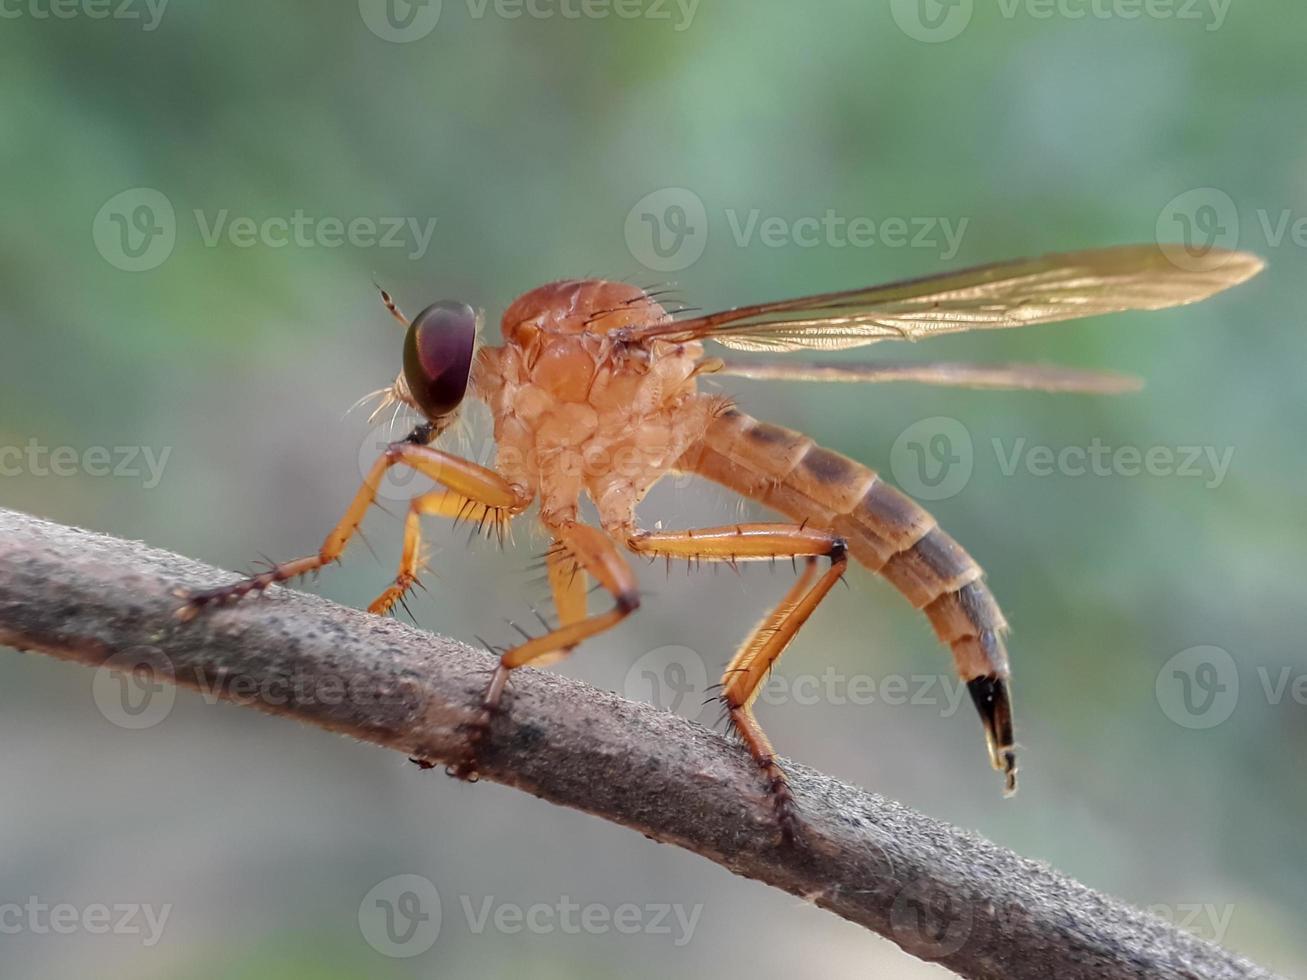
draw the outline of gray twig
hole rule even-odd
[[[691,850],[734,872],[792,893],[885,936],[910,953],[940,963],[965,977],[999,980],[1101,978],[1264,978],[1272,975],[1233,954],[971,834],[791,762],[786,764],[805,824],[800,845],[778,846],[769,803],[748,755],[716,734],[687,720],[547,672],[524,670],[514,674],[509,701],[481,755],[483,776]],[[455,641],[291,590],[274,589],[267,598],[213,611],[188,624],[174,618],[176,588],[220,583],[229,575],[185,558],[127,541],[0,510],[0,643],[109,669],[147,663],[180,685],[220,691],[223,697],[440,764],[459,758],[462,734],[493,663],[488,655]]]

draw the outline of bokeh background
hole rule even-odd
[[[0,19],[0,447],[0,505],[137,539],[231,568],[316,548],[386,434],[349,405],[395,375],[401,333],[376,300],[374,279],[411,312],[447,296],[485,308],[491,328],[514,295],[549,279],[588,274],[677,287],[686,304],[708,308],[840,288],[1023,254],[1132,241],[1238,244],[1270,259],[1264,276],[1211,302],[1180,310],[873,350],[884,357],[1045,360],[1146,375],[1143,393],[1113,399],[905,387],[731,385],[746,410],[808,432],[913,488],[984,565],[1011,621],[1024,789],[1007,802],[985,760],[977,723],[925,621],[882,582],[857,571],[801,635],[759,711],[781,752],[992,838],[1294,976],[1307,974],[1303,745],[1307,735],[1307,616],[1302,603],[1307,156],[1301,52],[1307,8],[1293,0],[1193,4],[898,2],[509,3],[301,2],[100,6],[19,0]],[[0,946],[4,977],[308,977],[792,975],[935,977],[947,974],[824,912],[638,835],[492,785],[463,786],[384,752],[185,693],[148,728],[125,728],[82,668],[7,652],[0,660],[0,904],[150,905],[163,929],[57,932],[39,912],[10,912]],[[557,669],[647,700],[715,674],[789,573],[667,577],[657,568],[640,614]],[[432,524],[434,583],[412,606],[421,626],[502,641],[541,595],[526,569],[538,547],[524,531],[507,554]],[[317,588],[343,603],[364,605],[392,575],[400,522],[376,512],[367,537]],[[677,483],[650,496],[643,519],[675,528],[732,519],[738,503],[714,487]],[[640,909],[637,931],[564,929],[556,912],[514,929],[514,912],[567,903]],[[1125,451],[1098,476],[1044,454],[1097,445]],[[1151,474],[1130,454],[1156,451]],[[662,933],[646,907],[669,908]]]

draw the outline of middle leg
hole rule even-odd
[[[770,742],[754,714],[752,707],[770,670],[802,626],[848,567],[844,541],[830,531],[793,524],[770,523],[738,525],[690,531],[636,534],[627,542],[633,551],[654,557],[727,562],[773,560],[777,558],[804,559],[804,570],[784,598],[755,629],[729,663],[722,678],[720,699],[726,707],[732,728],[737,732],[767,781],[783,842],[793,842],[799,825],[794,798]],[[830,568],[818,577],[817,561],[822,557],[830,558]]]
[[[568,654],[583,640],[612,628],[637,609],[640,602],[635,576],[611,538],[596,528],[569,521],[552,528],[555,540],[548,556],[551,583],[559,608],[561,623],[559,627],[503,651],[482,700],[477,718],[468,726],[467,751],[462,761],[448,768],[449,774],[465,779],[475,778],[479,747],[488,735],[495,714],[499,711],[510,673],[518,667],[550,663]],[[613,596],[616,605],[607,612],[591,615],[586,612],[584,588],[576,592],[588,574]]]

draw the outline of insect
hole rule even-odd
[[[882,575],[925,615],[952,655],[980,715],[991,763],[1014,793],[1017,773],[1004,618],[975,560],[922,508],[861,463],[817,445],[805,435],[746,416],[728,397],[699,391],[703,375],[853,381],[905,380],[984,387],[1101,393],[1129,390],[1135,382],[1118,375],[1036,365],[736,363],[704,355],[705,340],[733,349],[768,353],[853,348],[884,340],[915,340],[948,333],[1049,323],[1126,310],[1160,309],[1201,300],[1254,276],[1264,263],[1251,254],[1214,249],[1176,263],[1156,244],[1104,248],[994,264],[916,280],[750,306],[678,320],[650,292],[613,280],[567,280],[540,286],[515,300],[502,316],[502,346],[478,346],[478,316],[462,302],[437,302],[409,321],[383,290],[386,307],[406,327],[402,369],[382,403],[409,406],[423,419],[408,436],[387,446],[319,551],[226,586],[187,594],[181,618],[318,569],[342,556],[391,466],[406,466],[433,479],[439,488],[412,498],[405,521],[402,555],[395,580],[369,607],[374,614],[390,612],[419,581],[422,516],[440,516],[499,531],[538,501],[538,520],[552,542],[544,558],[559,625],[502,651],[468,734],[466,757],[449,770],[471,779],[513,669],[550,663],[634,613],[641,604],[636,579],[623,551],[653,559],[731,563],[791,559],[799,571],[792,587],[740,646],[723,673],[719,696],[730,724],[758,766],[783,841],[792,841],[800,827],[797,803],[752,707],[765,676],[853,560]],[[636,506],[658,480],[673,471],[697,474],[780,513],[788,520],[673,531],[641,529]],[[456,420],[467,397],[484,400],[493,415],[496,455],[491,469],[432,445]],[[591,579],[611,597],[611,607],[595,612],[588,605]],[[578,508],[583,495],[594,501],[600,526],[582,523]]]

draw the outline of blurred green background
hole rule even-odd
[[[782,753],[981,833],[1295,976],[1307,974],[1303,748],[1307,734],[1302,453],[1307,156],[1301,48],[1307,8],[1291,0],[1138,7],[1124,2],[703,2],[402,3],[129,4],[103,19],[98,5],[11,0],[0,20],[0,202],[0,505],[158,545],[230,568],[311,551],[337,516],[385,434],[348,406],[395,375],[401,334],[375,298],[374,278],[411,313],[439,297],[463,298],[496,318],[513,296],[549,279],[589,274],[676,287],[688,305],[710,308],[863,284],[1044,251],[1153,239],[1240,245],[1270,259],[1259,280],[1194,308],[874,350],[879,357],[1044,360],[1144,374],[1144,392],[1114,399],[892,387],[731,385],[745,410],[803,430],[909,484],[914,453],[947,418],[972,471],[927,504],[984,566],[1010,620],[1024,789],[1003,801],[969,705],[949,702],[950,665],[924,620],[883,583],[859,570],[816,616],[783,662],[759,714]],[[88,670],[10,653],[0,659],[0,902],[169,906],[162,935],[55,933],[24,912],[0,940],[4,977],[340,977],[698,975],[945,976],[835,917],[640,836],[492,785],[461,785],[386,753],[185,693],[158,724],[131,731],[94,699]],[[657,568],[640,614],[557,669],[603,687],[651,698],[647,674],[700,663],[712,679],[789,573],[665,577]],[[432,523],[435,583],[412,607],[423,627],[503,642],[540,595],[525,569],[537,547],[526,532],[506,555]],[[692,929],[576,930],[508,927],[513,910],[570,901],[612,910],[626,903],[699,913]],[[1230,461],[1137,475],[1126,461],[1100,476],[1040,468],[1029,447],[1092,447],[1207,450]],[[317,588],[340,602],[365,605],[392,576],[400,523],[378,512],[366,526],[378,559],[359,546]],[[643,505],[643,520],[677,528],[730,519],[738,504],[715,487],[660,486]],[[414,894],[430,930],[433,898],[395,875],[420,875],[440,898],[440,931],[389,950],[369,909]],[[870,243],[812,228],[828,214],[876,228]],[[835,685],[803,698],[797,684],[830,671]]]

